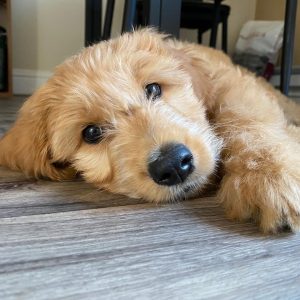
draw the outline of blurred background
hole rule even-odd
[[[85,0],[80,0],[11,0],[11,25],[12,47],[12,67],[13,89],[14,94],[30,94],[52,74],[54,67],[71,55],[76,53],[84,47],[85,15]],[[221,3],[230,6],[230,14],[228,20],[228,53],[232,56],[242,26],[249,20],[284,20],[285,0],[226,0]],[[296,25],[293,70],[291,85],[296,87],[300,85],[300,18],[298,17]],[[118,36],[121,31],[124,4],[124,0],[116,0],[111,31],[112,37]],[[180,34],[180,39],[197,42],[197,30],[181,29]],[[208,32],[203,35],[202,43],[208,46],[210,33]],[[217,48],[221,48],[221,30],[218,31]],[[273,84],[278,84],[278,70],[272,80]],[[3,25],[2,11],[1,9],[0,25]],[[298,16],[300,16],[300,8],[298,4]],[[106,6],[106,0],[102,2]],[[102,10],[104,16],[105,9]]]

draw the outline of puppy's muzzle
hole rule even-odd
[[[191,152],[185,145],[172,143],[162,146],[159,152],[159,156],[153,161],[148,164],[148,171],[151,177],[157,184],[162,185],[170,186],[179,184],[184,182],[187,178],[193,171],[195,168],[193,162],[193,156]]]

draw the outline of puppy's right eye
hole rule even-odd
[[[99,142],[101,140],[103,133],[102,128],[97,125],[88,125],[82,132],[82,136],[85,142],[91,144],[95,144]]]
[[[160,97],[162,92],[161,91],[161,86],[157,83],[152,83],[147,85],[146,84],[145,91],[146,95],[148,99],[152,98],[152,100],[155,100]]]

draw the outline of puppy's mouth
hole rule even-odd
[[[201,192],[208,182],[208,177],[206,176],[192,176],[182,184],[180,184],[176,186],[171,187],[171,198],[175,200],[179,199],[184,198],[184,199],[192,197],[199,194]]]

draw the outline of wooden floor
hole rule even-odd
[[[228,221],[221,210],[213,197],[187,201],[176,204],[159,206],[98,191],[81,181],[60,183],[41,180],[28,180],[22,174],[10,171],[0,167],[0,299],[131,299],[300,299],[300,234],[295,235],[286,233],[276,236],[262,236],[253,224],[240,224]],[[16,111],[22,102],[23,97],[0,101],[0,135],[6,130],[14,119]]]

